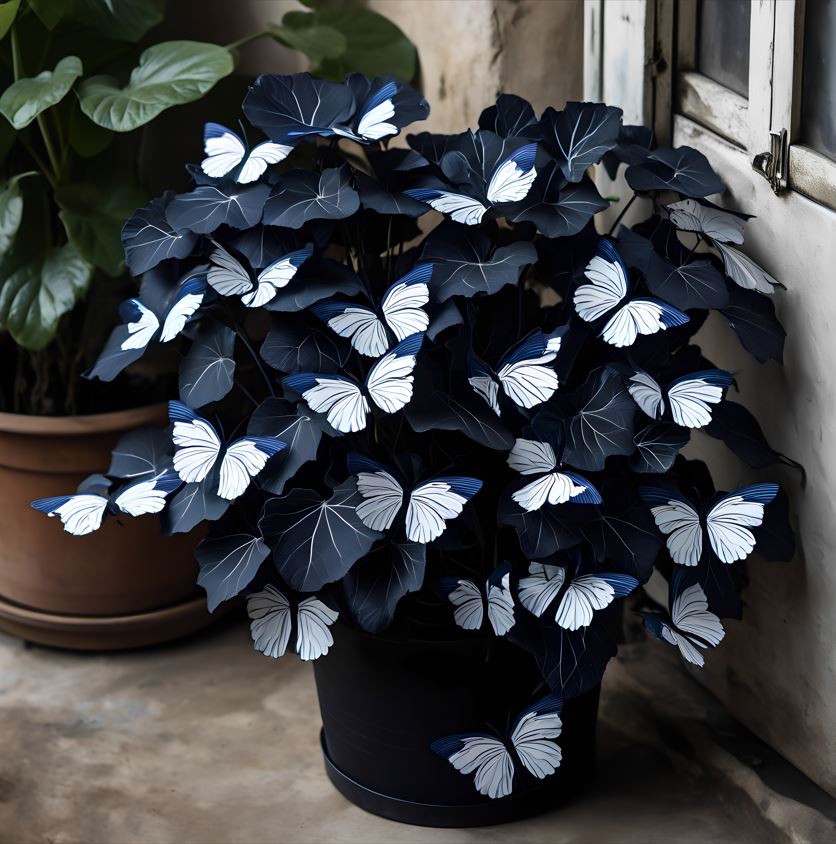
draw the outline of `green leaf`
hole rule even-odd
[[[342,33],[332,27],[317,25],[311,20],[312,16],[305,13],[291,12],[284,16],[282,25],[270,27],[271,36],[284,45],[304,53],[315,64],[327,58],[336,59],[344,54],[348,46],[348,42]]]
[[[127,132],[146,124],[167,108],[199,99],[220,79],[230,74],[234,66],[230,51],[217,45],[191,41],[170,41],[151,46],[141,54],[139,65],[132,71],[128,85],[120,89],[115,79],[108,76],[95,76],[81,84],[78,91],[82,111],[97,125],[119,132]]]
[[[28,262],[3,281],[0,287],[0,324],[4,325],[18,344],[32,350],[42,349],[53,339],[60,319],[66,313],[71,310],[88,289],[94,268],[79,255],[70,244],[58,248],[54,248]]]
[[[20,0],[10,0],[0,5],[0,40],[4,37],[12,26],[18,11]]]
[[[153,27],[160,23],[164,16],[165,0],[29,0],[29,3],[44,26],[51,30],[64,18],[80,21],[96,33],[107,38],[120,41],[137,42]]]
[[[26,127],[40,114],[62,100],[82,73],[82,63],[77,56],[66,56],[60,60],[53,71],[43,71],[35,77],[21,79],[15,82],[5,90],[0,98],[0,111],[16,130],[20,130]]]
[[[8,181],[0,190],[0,254],[5,254],[11,247],[21,223],[23,212],[23,200],[18,183],[21,175]]]
[[[384,74],[391,74],[408,82],[414,78],[417,67],[417,52],[415,46],[397,26],[382,15],[365,8],[330,8],[320,8],[312,12],[289,12],[282,19],[283,25],[299,30],[302,26],[302,18],[308,18],[308,27],[320,27],[338,30],[346,40],[346,48],[339,57],[326,57],[321,60],[316,72],[334,79],[342,79],[347,72],[360,71],[371,77]]]
[[[60,216],[70,242],[85,260],[98,267],[111,276],[116,277],[124,271],[124,253],[121,241],[121,230],[126,219],[147,200],[145,194],[134,186],[120,185],[108,185],[103,188],[92,184],[59,185],[54,197],[61,208]]]

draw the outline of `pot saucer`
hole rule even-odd
[[[79,616],[45,613],[18,605],[0,597],[0,631],[22,638],[26,641],[48,646],[75,650],[96,651],[120,650],[142,647],[185,636],[207,626],[226,613],[221,607],[210,617],[206,607],[206,597],[202,595],[172,606],[135,614],[116,616]]]

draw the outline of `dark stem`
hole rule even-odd
[[[242,326],[233,320],[234,331],[251,356],[265,383],[270,393],[271,397],[276,397],[275,387],[258,354],[250,342]]]
[[[612,225],[608,233],[611,236],[615,230],[622,219],[625,215],[632,204],[636,199],[638,195],[634,192],[630,199],[622,209]]]

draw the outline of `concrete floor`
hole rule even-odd
[[[334,792],[323,772],[318,745],[319,721],[311,668],[290,657],[277,663],[252,652],[245,623],[237,618],[208,633],[167,647],[114,655],[86,655],[29,647],[0,635],[0,844],[253,844],[257,842],[383,844],[523,842],[557,844],[763,844],[788,842],[818,844],[836,841],[835,803],[768,748],[729,719],[718,704],[681,671],[673,651],[647,639],[627,646],[609,669],[604,686],[599,737],[600,774],[595,788],[577,803],[525,823],[475,830],[435,830],[404,826],[363,813]]]

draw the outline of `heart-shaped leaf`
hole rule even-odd
[[[187,483],[169,499],[163,515],[163,526],[166,536],[190,531],[203,521],[215,521],[221,518],[230,505],[230,501],[217,495],[218,473],[215,468],[201,483]]]
[[[607,457],[614,455],[629,455],[635,450],[633,425],[636,407],[619,374],[611,368],[602,368],[590,374],[582,388],[572,395],[559,399],[565,434],[565,444],[562,458],[565,463],[578,469],[590,471],[599,471],[603,469]]]
[[[437,227],[425,242],[420,261],[432,263],[433,271],[430,285],[433,301],[442,302],[455,295],[471,297],[479,293],[493,294],[508,284],[516,284],[524,266],[535,263],[537,259],[535,247],[529,242],[514,243],[494,250],[490,240],[485,234],[471,227],[448,220]]]
[[[574,547],[582,541],[580,530],[581,521],[592,517],[592,508],[584,505],[569,504],[565,505],[547,505],[533,511],[525,511],[511,497],[512,490],[507,489],[500,500],[498,515],[499,523],[510,526],[516,531],[521,550],[528,559],[537,560],[550,557],[557,553]]]
[[[198,236],[187,230],[175,230],[168,221],[166,215],[166,208],[174,198],[174,192],[168,192],[161,197],[155,198],[145,207],[135,212],[124,225],[121,234],[127,267],[135,275],[139,275],[153,268],[162,261],[171,258],[184,258],[190,255]]]
[[[236,364],[233,355],[235,340],[235,332],[230,328],[220,323],[210,323],[200,326],[195,339],[188,353],[181,363],[179,373],[179,393],[181,401],[191,407],[198,408],[221,399],[232,389]]]
[[[35,77],[20,79],[8,86],[0,97],[0,111],[16,130],[20,130],[29,125],[37,116],[63,99],[83,72],[81,60],[74,56],[66,56],[60,60],[53,71],[43,71]]]
[[[293,170],[283,175],[281,180],[264,206],[264,222],[270,225],[297,229],[310,220],[327,219],[343,219],[352,215],[359,207],[359,195],[350,185],[348,167],[326,169],[320,174],[304,170]]]
[[[332,259],[314,256],[304,263],[290,284],[280,290],[266,305],[266,309],[279,312],[299,312],[314,303],[338,294],[350,296],[360,293],[364,289],[362,280],[348,267]]]
[[[128,84],[122,89],[111,76],[96,76],[84,81],[79,88],[80,108],[94,123],[117,132],[131,131],[147,123],[167,108],[200,99],[219,80],[232,72],[235,64],[229,51],[218,45],[193,41],[172,41],[156,44],[142,52],[137,68],[132,71]]]
[[[587,225],[594,215],[608,207],[608,202],[601,197],[591,179],[584,174],[578,182],[570,182],[566,180],[556,162],[551,162],[542,169],[525,199],[515,204],[514,209],[506,218],[513,222],[527,221],[535,224],[540,232],[547,237],[564,237],[578,233]]]
[[[165,0],[28,0],[29,4],[46,27],[51,30],[64,18],[83,23],[96,35],[118,41],[137,42],[152,28],[161,22],[164,16]]]
[[[209,612],[213,612],[219,604],[239,594],[252,581],[263,561],[270,555],[270,550],[260,536],[246,533],[233,534],[207,538],[196,547],[195,554],[199,567],[198,584],[204,588],[207,594],[207,605]]]
[[[671,190],[693,198],[699,198],[722,192],[725,188],[724,184],[713,170],[703,154],[692,148],[683,146],[675,149],[661,148],[651,151],[644,160],[628,167],[625,177],[629,186],[635,191]]]
[[[266,491],[275,495],[281,495],[285,485],[305,463],[316,459],[323,432],[334,433],[324,418],[311,412],[304,403],[295,404],[282,398],[269,398],[260,405],[251,416],[247,431],[248,436],[271,436],[287,444],[287,448],[269,462],[260,479],[260,486]]]
[[[343,580],[345,594],[351,615],[361,628],[370,633],[379,633],[391,623],[398,603],[403,596],[410,592],[418,591],[423,584],[426,565],[426,545],[418,543],[397,544],[385,541],[351,568]]]
[[[577,182],[582,179],[588,166],[599,163],[605,153],[617,146],[621,125],[622,109],[598,103],[569,102],[560,113],[550,107],[545,110],[540,120],[540,129],[543,145],[555,158],[567,180]]]
[[[761,363],[773,358],[779,363],[783,363],[783,349],[786,333],[776,316],[774,304],[771,299],[752,290],[745,290],[733,285],[729,291],[729,302],[721,311],[743,346]]]
[[[60,318],[71,309],[87,290],[93,273],[93,268],[70,244],[37,256],[22,266],[0,283],[0,324],[4,325],[18,344],[32,350],[43,349],[54,337]]]
[[[170,435],[166,429],[148,426],[128,432],[121,438],[111,454],[111,462],[107,474],[114,477],[131,480],[149,476],[154,476],[170,470],[172,465],[173,448]]]
[[[638,473],[646,473],[661,474],[667,472],[672,466],[680,450],[688,443],[690,435],[689,429],[674,424],[663,422],[654,422],[637,432],[634,438],[636,450],[630,458],[631,469]]]
[[[223,224],[236,229],[245,229],[259,222],[270,188],[267,184],[256,183],[246,187],[233,183],[229,184],[199,186],[190,192],[176,195],[166,206],[166,216],[169,226],[179,233],[185,230],[195,233],[207,234],[213,232]]]
[[[273,553],[273,558],[279,574],[298,592],[312,592],[343,577],[357,560],[367,554],[374,542],[381,538],[381,534],[366,527],[357,515],[356,508],[363,500],[356,488],[356,481],[351,478],[334,490],[333,494],[327,501],[311,489],[296,489],[283,496],[267,500],[259,527]]]
[[[292,373],[306,371],[326,373],[339,373],[346,362],[351,347],[341,338],[305,321],[295,321],[290,317],[283,317],[274,320],[271,325],[260,351],[262,357],[269,366],[283,373]]]

